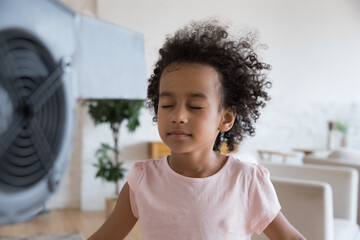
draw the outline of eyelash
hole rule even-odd
[[[191,109],[197,110],[201,110],[203,108],[201,107],[192,107],[190,106]],[[169,108],[173,106],[174,105],[166,105],[161,107],[163,108],[166,109],[164,108]]]
[[[174,105],[165,105],[167,106],[162,106],[162,108],[169,108],[173,106]]]

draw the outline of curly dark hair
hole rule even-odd
[[[220,108],[236,108],[236,118],[233,127],[228,131],[223,133],[219,133],[213,147],[213,151],[218,151],[222,142],[225,142],[229,151],[233,151],[236,145],[240,143],[246,135],[255,136],[255,131],[254,124],[260,115],[259,109],[266,106],[266,101],[270,100],[266,88],[271,88],[271,82],[267,80],[267,76],[264,72],[271,69],[270,65],[259,61],[257,54],[255,52],[255,39],[253,34],[249,33],[244,36],[236,38],[230,38],[228,31],[228,26],[222,25],[216,20],[209,20],[205,21],[193,22],[184,28],[178,31],[172,36],[167,36],[164,45],[159,51],[160,57],[156,63],[152,74],[148,81],[149,83],[147,93],[147,107],[154,110],[155,115],[152,121],[157,122],[157,114],[158,108],[160,79],[163,72],[171,63],[197,63],[210,65],[220,73],[221,91],[221,104]]]

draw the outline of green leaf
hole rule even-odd
[[[127,100],[123,99],[115,100],[104,99],[100,100],[88,100],[83,103],[88,106],[88,112],[94,121],[96,125],[102,123],[108,123],[113,124],[115,123],[120,125],[125,120],[129,120],[132,122],[139,118],[140,110],[144,105],[142,100]],[[139,124],[131,123],[127,125],[129,131],[134,131]]]
[[[96,177],[98,177],[110,182],[116,182],[119,180],[124,178],[124,173],[126,172],[126,168],[122,168],[122,162],[121,162],[117,164],[115,163],[109,158],[108,153],[109,151],[116,152],[116,149],[107,144],[103,143],[102,142],[100,148],[96,150],[96,155],[98,158],[98,162],[93,164],[93,166],[97,167],[98,169],[96,173]]]
[[[348,132],[348,125],[339,121],[336,121],[335,124],[335,129],[345,134]]]

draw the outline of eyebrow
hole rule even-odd
[[[204,94],[200,92],[194,92],[186,94],[190,97],[194,98],[198,98],[207,99],[208,97]],[[170,92],[164,91],[159,94],[159,98],[162,97],[170,97],[174,96],[174,94]]]

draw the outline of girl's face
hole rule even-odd
[[[226,115],[227,110],[219,110],[220,102],[220,93],[221,85],[218,72],[212,67],[208,65],[183,63],[173,63],[165,70],[160,79],[158,112],[157,114],[159,134],[164,143],[168,145],[173,152],[178,153],[187,153],[200,150],[212,150],[214,143],[219,131],[226,131],[232,127],[224,130],[224,118]]]

